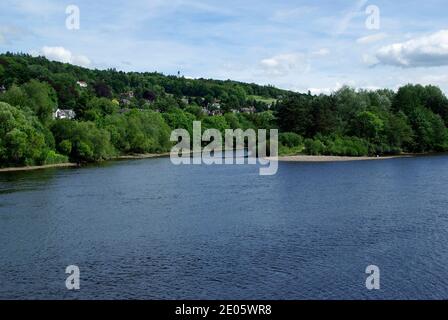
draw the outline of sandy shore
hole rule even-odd
[[[53,168],[74,167],[77,167],[78,165],[79,164],[71,163],[63,163],[59,164],[46,165],[38,166],[34,166],[20,167],[0,168],[0,172],[9,172],[28,171],[37,170]]]
[[[393,156],[377,157],[355,157],[333,156],[311,156],[307,155],[285,156],[279,156],[277,161],[286,162],[338,162],[359,161],[382,160],[392,159],[399,158],[412,157],[416,155],[404,155]],[[78,167],[79,165],[75,163],[61,163],[63,164],[58,164],[38,166],[18,167],[0,168],[0,173],[5,172],[11,172],[28,171],[46,169],[55,168],[74,167]],[[126,155],[120,156],[112,160],[121,160],[144,159],[154,158],[169,157],[171,153],[162,153],[160,154],[144,154]]]
[[[142,159],[156,158],[165,157],[169,157],[170,155],[170,153],[163,153],[159,154],[142,154],[126,155],[120,156],[114,159],[121,160]]]
[[[367,156],[360,157],[356,157],[334,156],[318,156],[300,155],[295,156],[279,156],[277,160],[284,162],[336,162],[359,161],[383,160],[399,158],[408,157],[413,157],[410,155],[387,156],[381,157],[365,157]]]

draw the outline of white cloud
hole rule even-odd
[[[405,42],[392,44],[379,49],[376,55],[380,63],[388,65],[398,66],[406,68],[419,67],[427,67],[448,65],[448,30],[441,30],[439,32],[426,36],[409,40]]]
[[[50,60],[59,61],[59,62],[68,63],[85,67],[87,67],[92,63],[86,56],[82,55],[75,55],[69,50],[63,47],[52,47],[44,46],[39,53],[44,56]]]
[[[288,74],[294,71],[295,72],[302,73],[308,70],[309,66],[305,55],[300,53],[289,53],[287,54],[282,54],[261,60],[260,64],[266,73],[273,76],[283,76]]]
[[[338,26],[336,26],[336,34],[341,34],[345,32],[354,18],[358,15],[362,14],[361,9],[367,4],[368,0],[358,0],[354,6],[348,10],[348,11],[345,15],[341,21],[340,19]]]
[[[327,94],[327,95],[335,92],[341,89],[343,86],[341,83],[337,82],[334,87],[330,88],[331,87],[325,88],[308,88],[308,91],[312,94],[314,95]]]
[[[357,39],[357,43],[360,44],[369,44],[375,42],[380,41],[387,37],[388,36],[384,33],[377,33],[379,34],[375,34],[363,37]]]
[[[362,59],[363,63],[367,65],[368,66],[372,66],[377,65],[379,61],[378,60],[376,57],[368,54],[363,54]]]

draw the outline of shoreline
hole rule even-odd
[[[122,160],[145,159],[156,158],[169,157],[170,155],[170,153],[168,152],[166,153],[162,153],[158,154],[156,153],[140,154],[136,154],[124,155],[113,158],[111,161],[118,160]]]
[[[331,156],[321,155],[317,156],[309,155],[281,156],[278,157],[278,161],[283,162],[308,162],[319,163],[340,162],[363,161],[373,161],[394,159],[401,158],[412,158],[418,156],[417,154],[413,155],[414,154],[405,154],[401,155],[391,156],[375,157],[363,156],[359,157],[339,156]]]
[[[75,167],[79,167],[79,165],[75,163],[62,163],[58,164],[44,165],[39,166],[35,166],[17,167],[0,168],[0,173],[9,172],[31,171],[38,170],[56,168],[64,168]]]
[[[363,156],[359,157],[339,156],[333,156],[321,155],[317,156],[309,155],[279,156],[277,160],[280,162],[315,163],[347,162],[358,161],[371,161],[386,160],[402,158],[412,158],[422,156],[438,155],[431,153],[427,154],[404,154],[392,156],[375,157]],[[55,168],[60,168],[81,167],[82,165],[75,163],[63,163],[59,164],[55,164],[38,166],[14,167],[0,168],[0,173],[31,171]],[[135,154],[119,156],[106,161],[134,160],[170,157],[170,152],[156,154],[152,153],[146,154]],[[273,159],[269,157],[265,159]]]

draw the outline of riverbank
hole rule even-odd
[[[404,155],[391,156],[375,157],[370,157],[366,156],[358,157],[336,156],[317,156],[307,155],[285,156],[279,156],[277,161],[286,162],[338,162],[361,161],[384,160],[399,158],[405,158],[414,157],[415,155],[406,154]]]
[[[306,155],[284,156],[279,156],[277,161],[284,162],[319,162],[323,163],[328,162],[340,162],[361,161],[384,160],[399,158],[407,158],[428,155],[430,154],[403,154],[401,155],[392,156],[374,157],[363,156],[361,157],[333,156],[318,156]],[[63,163],[59,164],[36,166],[18,167],[0,168],[0,173],[5,172],[12,172],[29,171],[46,169],[57,168],[79,167],[81,165],[74,163]],[[153,153],[147,154],[135,154],[119,156],[109,160],[111,161],[122,160],[129,160],[148,159],[155,158],[170,157],[170,152],[157,154]]]
[[[56,164],[37,166],[16,167],[2,168],[0,168],[0,173],[5,172],[12,172],[29,171],[46,169],[55,168],[63,168],[74,167],[78,167],[79,165],[75,163],[59,163],[61,164]]]
[[[169,157],[170,155],[170,153],[168,151],[167,153],[163,153],[157,154],[153,153],[147,154],[134,154],[119,156],[111,160],[124,160],[141,159],[158,158],[165,157]]]
[[[59,163],[61,164],[56,164],[37,166],[16,167],[0,168],[0,173],[5,172],[12,172],[29,171],[56,168],[81,167],[81,164],[71,163]],[[171,153],[166,153],[156,154],[150,153],[152,154],[136,154],[124,155],[116,157],[109,161],[120,160],[128,160],[147,159],[152,158],[169,157]]]

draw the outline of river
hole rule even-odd
[[[448,299],[448,156],[435,156],[374,161],[331,163],[281,163],[275,176],[260,176],[257,165],[173,166],[168,158],[113,162],[81,168],[62,168],[37,171],[0,174],[0,299],[335,299]],[[77,291],[68,291],[65,286],[65,267],[75,265],[80,268],[81,288]],[[381,289],[370,291],[366,289],[366,268],[371,264],[380,268]]]

